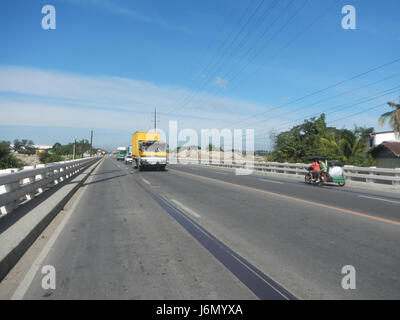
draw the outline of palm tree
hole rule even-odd
[[[325,150],[325,151],[329,150],[335,154],[340,155],[342,155],[342,151],[343,139],[341,139],[338,141],[336,141],[334,133],[330,132],[329,132],[324,135],[324,136],[320,138],[320,142],[321,142],[323,147]]]
[[[400,103],[388,102],[388,105],[393,108],[395,109],[393,110],[385,113],[380,116],[379,121],[379,125],[382,126],[388,119],[389,124],[393,129],[395,132],[399,133],[400,131]]]
[[[367,148],[365,140],[365,137],[359,137],[355,135],[351,136],[344,139],[343,140],[342,145],[342,149],[344,156],[345,154],[346,159],[349,159],[358,154],[361,153],[365,152]]]
[[[323,151],[327,157],[340,157],[342,160],[347,161],[354,156],[360,153],[365,152],[367,148],[366,145],[364,136],[358,136],[352,132],[352,134],[337,140],[335,137],[334,133],[331,132],[324,135],[326,136],[320,138],[320,142],[321,142],[324,149]]]

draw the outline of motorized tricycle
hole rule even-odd
[[[321,171],[317,172],[313,172],[312,166],[306,169],[308,170],[305,176],[305,183],[310,184],[315,184],[320,185],[330,183],[336,183],[340,186],[344,186],[346,182],[343,169],[344,164],[340,161],[335,160],[331,161],[327,161],[325,157],[313,157],[308,159],[310,161],[316,161],[320,160],[324,162],[327,168],[327,172],[323,172]],[[318,175],[319,177],[319,182],[318,179]]]

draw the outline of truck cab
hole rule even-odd
[[[162,169],[160,170],[165,170],[167,164],[166,143],[160,140],[160,135],[156,132],[136,132],[132,138],[132,151],[133,165],[140,170],[147,167],[148,168],[152,167]]]

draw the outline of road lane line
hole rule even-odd
[[[249,262],[222,242],[187,215],[183,211],[176,207],[167,200],[141,184],[142,188],[149,193],[152,198],[183,227],[205,248],[253,292],[259,298],[263,300],[295,300],[298,299],[282,286]]]
[[[400,204],[400,201],[396,201],[380,198],[368,196],[359,195],[359,197],[371,199],[375,200],[384,201],[392,203]]]
[[[227,173],[220,172],[216,172],[214,173],[225,175],[227,175]]]
[[[273,192],[252,187],[246,186],[224,181],[195,174],[177,170],[175,169],[171,169],[179,174],[184,174],[189,175],[206,180],[219,183],[241,188],[262,193],[281,198],[292,200],[319,207],[330,209],[344,213],[347,213],[353,215],[378,221],[387,223],[393,225],[400,226],[400,222],[388,219],[378,217],[356,211],[337,207],[320,203],[314,201],[301,199],[293,196],[285,195]]]
[[[33,264],[26,274],[24,278],[17,288],[13,295],[12,294],[11,300],[22,300],[32,283],[34,279],[53,246],[66,225],[74,213],[77,206],[86,191],[88,187],[90,182],[92,181],[100,167],[100,164],[91,174],[87,180],[84,186],[82,191],[75,200],[70,209],[65,211],[65,215],[64,218],[57,227],[45,245],[40,253],[35,260]]]
[[[146,184],[151,185],[151,183],[145,179],[143,177],[142,179]]]
[[[185,206],[181,203],[174,199],[170,199],[171,201],[181,209],[184,211],[185,211],[193,216],[197,218],[200,218],[201,216],[189,208]]]
[[[268,179],[258,178],[258,180],[265,181],[265,182],[269,182],[279,184],[285,184],[283,182],[271,180]]]

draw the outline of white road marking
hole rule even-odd
[[[201,216],[189,208],[188,208],[176,200],[175,199],[171,199],[171,201],[177,205],[179,207],[193,216],[197,218],[200,218]]]
[[[151,183],[145,179],[143,177],[142,179],[146,184],[151,185]]]
[[[227,175],[227,173],[220,172],[216,172],[214,173],[225,175]]]
[[[91,176],[87,180],[86,185],[81,193],[77,197],[69,210],[65,211],[65,216],[64,218],[55,230],[30,268],[12,296],[10,300],[22,300],[28,289],[32,283],[36,275],[53,246],[56,241],[73,214],[84,193],[86,192],[88,183],[92,181],[97,171],[100,166],[98,166]]]
[[[371,199],[377,200],[384,201],[392,203],[400,204],[400,201],[389,200],[387,199],[373,197],[367,196],[359,195],[359,197]]]
[[[279,184],[285,184],[283,182],[277,181],[266,179],[259,178],[258,180],[269,182]]]

